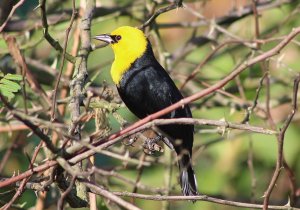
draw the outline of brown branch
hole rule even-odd
[[[130,197],[147,200],[160,201],[166,200],[169,201],[205,201],[219,204],[229,206],[240,207],[258,209],[260,209],[264,206],[260,204],[255,204],[245,203],[227,200],[225,200],[204,195],[196,196],[172,196],[152,195],[140,194],[136,193],[124,192],[113,192],[114,194],[119,196]],[[300,210],[299,208],[292,207],[288,206],[269,206],[269,209],[282,210]]]
[[[219,126],[224,128],[231,128],[247,130],[260,133],[273,135],[275,132],[271,130],[264,129],[264,128],[241,124],[235,124],[224,121],[205,120],[185,118],[180,119],[172,119],[174,120],[166,119],[158,119],[143,125],[116,137],[113,137],[118,134],[112,134],[107,140],[106,138],[102,139],[96,143],[97,147],[95,149],[91,149],[75,156],[68,161],[72,164],[74,164],[95,154],[97,150],[102,150],[118,142],[122,139],[133,134],[148,128],[158,125],[177,123],[195,124],[202,125],[208,125]],[[8,185],[25,178],[26,177],[31,175],[32,173],[31,171],[27,171],[15,177],[5,180],[5,182],[0,182],[0,188]],[[40,172],[45,170],[53,166],[57,165],[57,161],[48,161],[48,162],[40,166],[34,168],[34,172]],[[74,146],[67,148],[66,151],[67,154],[73,154],[83,148],[81,145],[74,145]],[[81,141],[84,146],[84,142],[89,142],[89,139],[84,139]]]
[[[22,70],[22,74],[25,76],[26,74],[26,79],[28,82],[32,90],[36,92],[42,98],[46,101],[49,106],[50,106],[51,102],[46,93],[40,84],[36,79],[35,77],[29,69],[25,61],[25,59],[21,52],[17,43],[15,37],[9,35],[5,35],[4,38],[8,46],[8,48],[12,57],[13,57],[15,61]]]
[[[144,170],[144,166],[143,162],[145,161],[146,155],[145,153],[142,153],[140,159],[140,163],[137,168],[137,175],[134,185],[132,192],[135,193],[136,193],[138,189],[138,185],[142,177],[142,174]]]
[[[72,14],[71,19],[69,25],[66,30],[66,32],[64,44],[61,60],[61,62],[58,76],[56,82],[53,92],[52,104],[51,111],[51,121],[54,121],[56,118],[56,108],[57,104],[56,102],[57,96],[57,92],[58,88],[62,75],[62,73],[64,65],[66,53],[68,43],[69,35],[70,32],[74,21],[77,14],[77,12],[75,4],[75,0],[72,0]]]
[[[58,205],[58,210],[63,210],[64,200],[72,190],[76,180],[76,177],[73,176],[68,188],[63,192],[58,202],[57,207]]]
[[[18,134],[14,139],[11,144],[7,149],[5,153],[2,157],[0,165],[0,174],[2,174],[2,172],[7,162],[13,151],[14,150],[18,148],[19,147],[18,143],[19,145],[18,139],[19,141],[19,135],[21,134]]]
[[[182,121],[182,119],[175,119],[171,120],[167,119],[163,120],[159,119],[152,122],[147,123],[149,124],[144,124],[139,127],[133,129],[124,133],[121,131],[111,135],[107,138],[103,138],[94,144],[92,145],[97,146],[95,149],[86,151],[85,152],[81,151],[80,154],[77,155],[70,159],[70,163],[74,164],[96,153],[95,151],[104,149],[118,142],[122,139],[135,133],[145,129],[146,128],[152,127],[154,126],[153,122],[160,121],[160,124],[167,124],[178,123],[178,121]],[[74,154],[82,149],[82,146],[78,145],[76,145],[66,149],[66,153],[70,154]],[[229,126],[227,125],[233,126],[231,127],[247,128],[246,125],[240,125],[242,126],[227,124],[229,123],[221,121],[219,122],[215,122],[215,125],[224,126],[225,129]],[[252,128],[250,129],[256,132],[262,132],[266,134],[274,134],[274,131],[266,130],[265,129],[256,127],[258,128]],[[183,122],[189,124],[197,123],[201,124],[201,122],[194,119],[184,119],[184,121],[189,121],[187,122]],[[202,124],[205,124],[209,122],[214,122],[211,120],[204,120],[206,121]],[[87,139],[85,139],[80,142],[88,142],[91,140]],[[121,133],[123,134],[118,134]]]
[[[252,7],[253,13],[255,24],[255,39],[259,39],[260,34],[259,19],[259,15],[257,9],[257,4],[260,2],[257,0],[252,0]]]
[[[244,118],[241,123],[243,124],[247,124],[250,120],[250,117],[253,111],[256,107],[257,106],[260,93],[261,90],[263,86],[263,82],[264,80],[269,74],[270,73],[266,72],[265,73],[260,80],[258,88],[256,90],[256,94],[254,99],[253,102],[252,106],[247,108],[247,112],[245,117]]]
[[[93,150],[97,153],[110,157],[120,160],[124,161],[122,162],[131,163],[137,165],[141,164],[139,160],[135,159],[122,155],[117,154],[106,150],[100,150],[96,147],[93,146],[88,143],[83,143],[82,145]],[[150,162],[143,162],[142,165],[145,166],[150,166]]]
[[[0,188],[10,185],[19,181],[32,175],[32,174],[44,171],[52,167],[57,165],[57,162],[53,160],[49,161],[48,161],[42,165],[35,167],[30,170],[28,170],[19,175],[11,177],[12,178],[5,179],[5,180],[0,182]]]
[[[107,147],[119,141],[125,134],[129,135],[135,129],[141,126],[146,124],[148,122],[165,114],[185,105],[186,104],[205,96],[212,93],[214,91],[219,89],[225,85],[230,81],[237,75],[243,71],[248,67],[254,64],[277,54],[296,36],[300,33],[300,28],[295,28],[292,32],[285,37],[279,44],[270,50],[258,56],[251,59],[246,63],[233,71],[233,72],[223,79],[214,85],[189,97],[184,99],[177,103],[159,112],[153,114],[143,119],[123,130],[111,135],[107,139],[102,139],[94,145],[98,145],[98,149]],[[18,176],[8,179],[4,182],[0,182],[0,186],[6,186],[10,184],[26,177],[33,173],[32,171],[27,171],[22,174]],[[94,154],[94,151],[88,151],[81,154],[74,156],[70,161],[71,163],[75,163],[88,157]],[[49,161],[43,165],[37,167],[32,170],[34,171],[42,171],[57,164],[57,161]],[[74,146],[68,149],[70,150],[79,151],[78,148],[74,150]]]
[[[85,181],[83,181],[83,185],[84,184],[94,193],[102,196],[108,199],[113,202],[114,202],[123,207],[129,210],[139,210],[141,209],[137,207],[132,204],[129,203],[120,198],[109,191],[106,190],[101,187],[98,186],[92,183]]]
[[[141,129],[149,128],[155,126],[159,125],[180,124],[185,124],[202,125],[206,125],[222,127],[225,129],[235,129],[249,131],[263,134],[272,135],[277,133],[278,132],[260,127],[259,127],[243,124],[237,124],[225,121],[215,120],[202,119],[186,118],[178,118],[176,119],[158,119],[154,120],[150,123],[140,128]]]
[[[289,179],[289,184],[291,189],[290,196],[290,205],[293,206],[294,206],[297,200],[297,197],[299,197],[299,195],[297,195],[297,182],[295,174],[288,164],[284,157],[283,159],[283,163],[282,163],[286,173]]]
[[[81,32],[81,48],[76,63],[75,69],[74,76],[70,84],[70,90],[71,100],[69,104],[71,115],[71,120],[72,122],[70,126],[70,134],[75,136],[79,139],[81,138],[80,125],[76,122],[80,116],[80,106],[83,102],[84,97],[83,93],[84,87],[88,73],[87,72],[87,61],[91,47],[91,41],[90,28],[93,14],[94,6],[95,8],[94,1],[91,0],[86,2],[86,5],[83,11],[80,26]]]
[[[170,112],[194,101],[210,94],[224,86],[233,79],[239,74],[249,67],[259,62],[269,58],[280,53],[281,50],[296,36],[300,33],[300,27],[293,29],[280,43],[273,48],[266,52],[249,60],[234,70],[226,77],[210,87],[199,92],[193,95],[183,99],[176,103],[160,111],[150,115],[128,127],[123,130],[116,133],[110,136],[107,140],[111,140],[132,130],[143,125],[148,122],[152,120],[160,117]]]
[[[274,173],[267,190],[264,195],[264,202],[263,209],[266,210],[268,209],[269,201],[270,196],[278,178],[280,173],[283,166],[283,157],[284,159],[283,152],[283,147],[284,143],[285,133],[289,126],[298,108],[297,106],[297,102],[298,88],[300,80],[300,73],[297,78],[294,81],[294,85],[292,103],[292,108],[291,112],[287,118],[278,135],[278,149],[276,167]]]
[[[23,118],[22,116],[15,112],[14,111],[14,107],[9,104],[6,100],[4,96],[0,93],[0,98],[3,103],[6,107],[16,119],[22,122],[34,132],[41,140],[45,142],[45,144],[50,151],[55,154],[56,152],[57,154],[58,150],[52,143],[50,138],[41,131],[39,127],[35,125],[28,120]]]
[[[108,171],[95,167],[94,168],[93,166],[92,171],[103,176],[113,177],[121,181],[131,185],[135,186],[140,189],[144,191],[146,191],[154,193],[158,193],[160,194],[165,192],[166,190],[162,188],[156,188],[146,185],[145,185],[140,182],[136,183],[136,182],[118,173],[112,170]]]
[[[16,9],[22,5],[25,1],[26,0],[20,0],[19,2],[12,7],[10,12],[8,16],[1,26],[0,27],[0,34],[2,31],[5,27],[8,22],[14,13]],[[3,8],[1,9],[5,9],[7,8]]]
[[[25,188],[28,181],[29,181],[30,177],[25,177],[27,178],[23,179],[15,194],[11,200],[0,209],[5,210],[6,210],[10,208],[15,201],[21,196],[24,191],[24,187]],[[32,168],[37,156],[39,151],[40,151],[41,147],[43,144],[42,140],[36,148],[30,161],[29,166],[28,168]]]
[[[55,180],[57,185],[64,195],[64,198],[72,208],[78,208],[87,207],[88,205],[88,199],[87,195],[86,188],[81,182],[75,182],[74,184],[70,183],[70,182],[67,177],[69,173],[73,177],[78,177],[80,173],[81,174],[85,174],[82,176],[86,176],[87,173],[83,173],[80,164],[79,164],[72,166],[63,158],[59,156],[56,160],[59,165],[60,166],[56,167],[55,174]],[[71,184],[72,186],[71,190],[67,193],[65,194],[63,193],[68,190]]]
[[[39,5],[41,13],[42,19],[43,30],[44,36],[45,38],[52,47],[58,51],[58,52],[63,53],[63,49],[57,40],[56,40],[49,34],[48,29],[49,25],[48,24],[46,12],[46,0],[39,0]],[[71,55],[67,53],[65,53],[65,57],[69,62],[74,63],[75,63],[75,58]]]
[[[215,56],[218,51],[224,47],[231,44],[240,44],[241,42],[242,41],[234,40],[230,40],[225,42],[224,42],[216,47],[215,47],[213,51],[208,54],[203,60],[203,61],[198,64],[192,72],[184,81],[181,85],[180,88],[182,90],[188,82],[194,78],[196,78],[195,77],[206,63]]]
[[[175,0],[174,3],[173,3],[170,5],[169,6],[158,9],[147,21],[138,28],[143,29],[145,28],[154,22],[157,17],[161,14],[167,12],[171,10],[177,9],[177,8],[182,6],[182,0]]]
[[[71,51],[71,55],[76,56],[78,52],[78,50],[80,43],[80,28],[78,27],[79,23],[79,20],[76,22],[77,26],[75,29],[73,36],[73,47]],[[74,70],[74,64],[70,63],[68,63],[67,66],[64,76],[69,80],[70,80],[73,74]],[[67,96],[69,92],[69,86],[65,86],[61,89],[60,93],[60,97],[61,99],[65,99]],[[64,116],[66,108],[66,106],[59,106],[58,109],[61,116]]]

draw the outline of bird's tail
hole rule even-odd
[[[188,196],[194,196],[198,195],[197,185],[197,181],[195,176],[194,171],[191,165],[191,161],[190,156],[191,155],[185,154],[181,156],[182,157],[178,160],[179,164],[180,174],[180,179],[181,187],[183,195]]]

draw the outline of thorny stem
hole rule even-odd
[[[280,129],[280,133],[277,135],[278,143],[278,147],[277,158],[276,167],[274,173],[267,190],[264,195],[264,197],[263,210],[267,210],[268,209],[269,201],[270,196],[283,166],[283,157],[284,159],[283,153],[284,139],[286,131],[288,128],[298,108],[297,103],[298,88],[300,80],[300,73],[294,81],[294,87],[292,101],[292,109],[284,124]]]

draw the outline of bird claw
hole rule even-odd
[[[122,141],[122,143],[126,146],[133,146],[133,144],[137,141],[137,137],[135,135],[133,138],[129,138],[125,140]]]
[[[143,145],[144,151],[145,153],[149,155],[153,155],[154,153],[158,151],[158,152],[162,152],[163,150],[163,148],[159,145],[156,143],[162,139],[162,137],[161,136],[157,136],[154,138],[150,138],[146,139]]]

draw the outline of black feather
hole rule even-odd
[[[149,40],[148,45],[145,53],[132,64],[129,70],[125,72],[117,88],[121,98],[132,113],[133,112],[138,118],[143,118],[151,114],[161,110],[177,102],[183,98],[180,92],[168,74],[155,58]],[[179,168],[181,172],[180,178],[183,195],[198,195],[197,188],[197,184],[193,170],[191,165],[194,125],[187,125],[173,124],[171,125],[158,126],[163,132],[167,134],[171,141],[179,158]],[[192,116],[189,106],[187,105],[161,117],[165,119],[172,118],[181,118],[186,117],[191,118]],[[181,140],[178,144],[176,140]]]

